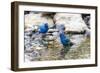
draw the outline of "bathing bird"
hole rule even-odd
[[[48,25],[48,23],[43,23],[39,25],[39,33],[47,33],[49,28]]]
[[[65,32],[60,32],[60,39],[62,46],[63,44],[63,50],[62,48],[63,53],[67,53],[70,48],[73,44],[70,40],[70,38],[63,33]]]
[[[45,44],[43,43],[44,39],[44,36],[45,38],[47,31],[48,33],[49,26],[48,28],[48,23],[41,23],[38,27],[38,31],[32,35],[32,39],[35,39],[33,40],[37,39],[40,43]]]
[[[38,27],[38,31],[37,32],[33,34],[32,38],[39,38],[44,36],[46,32],[47,34],[49,27],[48,28],[48,23],[41,23]]]
[[[63,31],[61,34],[60,32],[60,38],[61,42],[63,45],[64,46],[68,46],[70,41],[69,37],[67,35],[66,37]]]

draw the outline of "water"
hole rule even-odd
[[[57,38],[52,41],[50,41],[49,40],[48,41],[46,40],[46,41],[43,41],[43,40],[32,40],[33,43],[30,43],[34,45],[33,48],[31,49],[31,52],[25,52],[25,62],[26,60],[29,60],[29,61],[60,60],[62,59],[63,60],[63,59],[79,59],[80,58],[80,55],[83,56],[82,58],[88,58],[90,55],[89,55],[90,52],[87,53],[86,55],[85,52],[83,52],[84,54],[82,55],[79,53],[80,51],[79,51],[81,49],[81,52],[83,50],[84,51],[85,49],[81,49],[81,48],[84,48],[84,47],[87,48],[87,46],[82,46],[82,47],[80,47],[82,45],[82,43],[84,43],[84,45],[87,45],[87,43],[89,43],[89,41],[87,43],[84,43],[87,40],[87,37],[84,34],[75,34],[75,35],[69,35],[70,37],[71,42],[73,42],[73,46],[71,46],[69,47],[70,49],[69,50],[68,53],[65,53],[63,54],[63,57],[61,53],[61,50],[65,48],[61,44],[60,42],[57,41],[59,40],[59,36],[58,39]],[[80,47],[80,49],[78,50],[78,47]],[[48,42],[52,42],[48,44]],[[46,44],[44,45],[43,42]],[[84,57],[84,56],[87,56],[87,57]],[[42,42],[42,44],[41,43]],[[89,45],[88,46],[89,47]],[[78,55],[76,56],[76,55]],[[49,37],[48,37],[49,38]],[[51,38],[50,38],[51,39]],[[90,48],[89,48],[90,49]],[[88,56],[87,55],[88,55]],[[75,56],[75,57],[74,56]]]

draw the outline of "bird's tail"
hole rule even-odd
[[[73,44],[72,42],[68,42],[70,43],[66,46],[63,46],[63,49],[64,53],[67,53],[70,49]]]

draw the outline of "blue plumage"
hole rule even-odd
[[[61,32],[60,35],[60,40],[63,45],[63,48],[62,48],[60,53],[62,58],[65,58],[66,53],[70,50],[70,48],[73,44],[70,40],[68,36],[65,36],[64,32]]]
[[[64,46],[68,46],[70,42],[70,40],[67,35],[66,37],[63,31],[61,34],[60,32],[60,38],[61,42],[63,45]]]
[[[40,23],[39,29],[39,33],[47,33],[48,31],[48,23],[42,23],[41,25]]]

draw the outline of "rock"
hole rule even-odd
[[[42,16],[44,14],[41,12],[37,13],[33,12],[29,12],[31,13],[25,15],[25,28],[30,27],[32,27],[34,25],[38,25],[42,23],[44,23],[44,22],[49,24],[49,27],[52,27],[54,23],[53,24],[53,19],[48,17],[49,18]]]
[[[26,53],[25,56],[25,61],[34,61],[39,59],[40,57],[40,55],[38,51],[33,51],[30,53]]]
[[[26,28],[24,31],[25,36],[30,36],[32,33],[32,28]]]
[[[54,37],[54,39],[57,39],[59,37],[59,33],[57,32],[53,32],[52,34]]]
[[[82,14],[82,17],[84,21],[87,25],[90,30],[90,14]]]
[[[80,44],[84,41],[85,41],[86,37],[85,36],[80,34],[81,35],[73,35],[70,37],[71,43],[72,41],[74,45],[70,48],[76,49],[75,48],[79,47]]]
[[[48,35],[45,37],[45,40],[49,41],[50,40],[54,40],[54,36]]]
[[[86,28],[87,30],[87,25],[85,23],[82,19],[81,14],[77,14],[65,13],[56,13],[54,17],[54,18],[56,25],[61,25],[62,23],[65,27],[65,31],[74,31],[81,32],[85,30]]]
[[[86,34],[85,32],[86,37],[90,37],[90,29],[86,29]]]
[[[58,32],[58,29],[50,29],[47,31],[53,33],[54,32]]]

